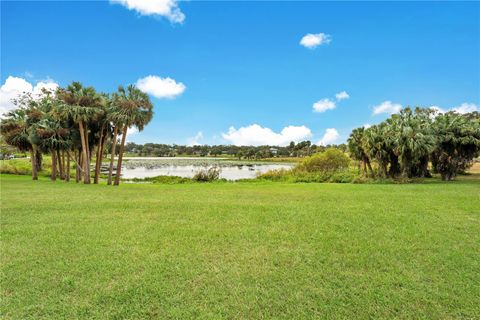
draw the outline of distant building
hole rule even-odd
[[[278,153],[278,149],[276,148],[271,147],[269,150],[270,151],[272,155],[276,156]]]

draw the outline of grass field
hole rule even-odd
[[[1,180],[1,317],[5,319],[308,319],[316,318],[335,319],[479,319],[480,313],[480,176],[452,183],[433,182],[421,184],[293,184],[264,182],[167,185],[126,184],[116,187],[58,182],[52,183],[45,178],[33,183],[28,176],[2,175]]]

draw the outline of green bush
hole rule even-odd
[[[329,148],[323,152],[319,153],[307,158],[300,163],[294,170],[296,171],[315,172],[334,172],[343,170],[348,168],[350,163],[350,159],[345,153],[338,149],[334,148]]]
[[[138,178],[128,179],[129,181],[138,182],[158,183],[161,184],[178,184],[193,183],[192,179],[176,176],[155,176],[157,177]]]
[[[322,183],[350,183],[357,179],[358,174],[355,169],[349,170],[345,170],[334,172],[311,172],[296,170],[295,169],[291,170],[279,169],[281,170],[270,170],[256,177],[261,180],[266,180],[278,182],[309,183],[313,182]]]
[[[12,159],[10,160],[4,160],[0,161],[0,173],[5,174],[29,175],[31,175],[31,165],[29,159]]]
[[[199,182],[208,182],[218,180],[220,175],[220,168],[213,166],[215,167],[211,167],[208,169],[202,169],[195,173],[195,174],[192,178],[192,180]]]

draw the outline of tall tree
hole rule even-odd
[[[395,131],[394,141],[396,154],[398,154],[400,159],[402,175],[409,178],[416,176],[415,169],[425,163],[421,160],[427,158],[433,150],[435,145],[435,138],[431,130],[430,121],[426,113],[421,112],[417,107],[417,112],[413,112],[410,108],[405,108],[398,113],[392,116],[393,133]],[[424,176],[425,172],[421,171],[421,175]]]
[[[348,139],[348,148],[351,156],[354,160],[361,161],[363,165],[363,169],[364,175],[368,175],[368,169],[373,176],[373,172],[367,150],[365,146],[365,127],[361,127],[353,130]]]
[[[432,162],[437,172],[441,174],[442,180],[453,180],[458,172],[465,170],[468,165],[472,163],[473,159],[480,155],[480,114],[476,113],[463,115],[453,112],[448,113],[437,116],[433,125],[433,131],[437,140],[434,152],[432,154]]]
[[[58,96],[64,103],[58,107],[58,113],[66,119],[72,119],[77,125],[79,129],[82,149],[82,156],[83,162],[82,166],[83,170],[85,184],[90,184],[90,148],[89,139],[88,122],[96,118],[100,110],[102,99],[100,95],[98,95],[93,87],[85,87],[79,82],[74,82],[67,87],[67,88],[59,90]]]
[[[37,166],[35,158],[36,151],[31,142],[28,121],[27,109],[23,107],[20,107],[5,114],[0,127],[0,132],[2,135],[5,143],[16,148],[22,152],[29,152],[31,156],[32,174],[32,180],[38,180]]]
[[[119,120],[121,120],[123,126],[122,139],[120,147],[116,173],[114,185],[119,185],[120,179],[123,156],[126,138],[129,127],[134,126],[140,131],[142,131],[145,125],[151,121],[153,114],[153,106],[147,94],[143,92],[133,85],[129,85],[126,90],[124,87],[120,86],[114,97],[114,103],[120,108],[119,116]]]

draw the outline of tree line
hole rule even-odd
[[[51,180],[56,180],[58,176],[61,180],[70,181],[70,170],[72,161],[75,168],[75,182],[83,181],[86,185],[91,183],[91,161],[95,155],[94,175],[93,182],[98,184],[107,141],[111,145],[107,184],[111,185],[114,174],[113,185],[119,185],[126,138],[129,128],[135,127],[140,131],[149,123],[153,115],[153,106],[147,94],[132,85],[126,87],[120,86],[117,91],[111,94],[98,92],[92,87],[83,86],[80,82],[73,82],[65,88],[58,88],[55,92],[44,90],[38,97],[30,93],[25,93],[13,100],[16,108],[5,114],[2,120],[0,131],[5,142],[23,152],[29,152],[31,157],[32,171],[32,180],[38,180],[38,171],[42,170],[42,154],[51,154],[52,164]],[[114,169],[117,141],[121,136],[115,175]]]
[[[172,157],[179,156],[215,156],[213,157],[224,155],[238,158],[239,159],[263,159],[275,157],[306,157],[325,150],[330,147],[334,147],[346,151],[347,147],[346,144],[322,146],[312,144],[311,141],[303,141],[296,143],[292,141],[289,145],[285,146],[266,145],[260,146],[246,146],[224,145],[195,145],[191,146],[171,144],[162,144],[152,143],[138,144],[131,142],[127,143],[125,147],[126,152],[140,156]]]
[[[431,176],[429,165],[434,173],[439,173],[443,180],[451,180],[471,166],[475,158],[480,155],[480,113],[476,112],[461,114],[454,112],[441,113],[429,108],[406,108],[379,124],[367,128],[361,127],[353,130],[348,140],[348,149],[351,157],[362,164],[364,174],[373,177],[384,178],[388,177],[393,178],[402,177],[407,178]],[[376,163],[375,170],[372,163]]]

